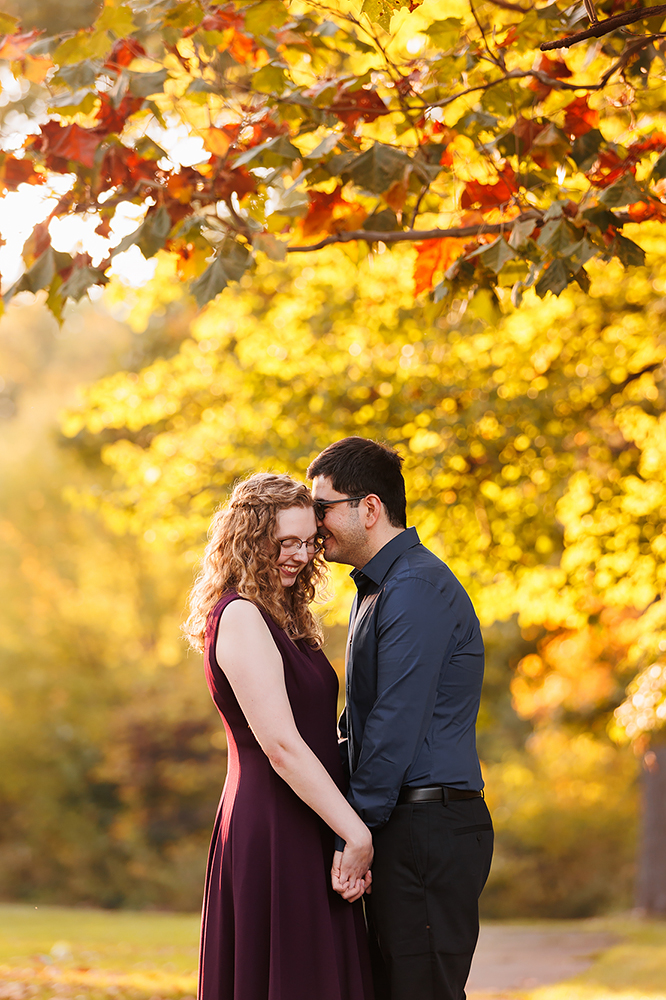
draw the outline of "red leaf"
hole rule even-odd
[[[555,79],[567,78],[572,75],[571,71],[563,60],[559,56],[553,59],[544,54],[539,59],[535,69]],[[535,77],[530,81],[529,88],[535,92],[539,100],[543,100],[555,88],[540,80]]]
[[[310,204],[307,216],[302,220],[301,229],[303,237],[307,238],[323,232],[332,233],[357,229],[367,218],[367,210],[357,202],[347,202],[341,195],[342,187],[338,186],[332,193],[316,191],[307,192]]]
[[[105,152],[100,171],[100,177],[102,184],[100,190],[104,190],[110,187],[119,187],[134,188],[140,179],[157,182],[157,174],[162,173],[156,161],[142,158],[132,149],[123,146],[113,145]]]
[[[45,176],[35,171],[33,162],[28,159],[17,159],[8,155],[0,167],[0,185],[5,190],[16,191],[19,185],[23,183],[36,184],[42,184],[45,180]]]
[[[222,167],[216,175],[213,184],[213,191],[217,199],[228,201],[232,193],[236,193],[240,200],[246,194],[253,193],[256,189],[256,182],[244,167],[236,168]]]
[[[146,51],[140,43],[133,39],[129,38],[117,40],[105,64],[105,68],[114,69],[118,70],[127,67],[135,59],[146,55]]]
[[[515,174],[512,168],[507,164],[499,174],[497,183],[490,185],[486,185],[474,180],[467,182],[461,198],[461,208],[469,208],[477,204],[483,208],[492,208],[507,204],[518,190],[515,181]]]
[[[143,106],[144,102],[143,98],[130,95],[125,96],[116,108],[108,94],[101,94],[101,106],[96,115],[96,119],[100,124],[96,130],[106,133],[120,133],[129,117]]]
[[[84,129],[75,123],[64,127],[54,121],[50,121],[41,127],[41,131],[33,143],[32,147],[46,155],[46,163],[49,168],[57,172],[68,172],[68,161],[77,162],[88,168],[93,168],[95,161],[95,154],[102,138],[95,130]]]
[[[384,102],[374,90],[361,89],[353,91],[342,88],[329,109],[345,123],[348,128],[353,129],[359,121],[372,122],[387,110]]]
[[[445,272],[452,263],[462,254],[465,240],[456,238],[431,239],[415,245],[417,256],[414,271],[415,293],[417,295],[432,287],[435,273],[440,272]]]
[[[599,116],[596,110],[589,108],[588,104],[587,97],[583,96],[576,99],[566,106],[565,111],[564,131],[571,138],[577,138],[587,133],[597,126],[599,121]]]

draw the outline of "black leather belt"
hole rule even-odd
[[[397,805],[439,801],[445,804],[449,801],[463,800],[483,797],[482,791],[461,789],[448,786],[435,785],[419,787],[402,786],[398,797]]]

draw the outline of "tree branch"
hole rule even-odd
[[[516,224],[531,218],[537,223],[543,222],[543,213],[536,210],[529,210],[516,218],[502,223],[454,227],[446,229],[391,231],[355,230],[332,234],[312,245],[286,247],[288,253],[316,251],[331,244],[351,242],[358,240],[370,243],[381,242],[385,243],[412,242],[431,239],[472,237],[489,234],[493,235],[511,231]]]
[[[510,231],[518,224],[527,220],[534,220],[537,225],[543,224],[544,213],[536,209],[530,209],[515,218],[501,223],[454,227],[446,229],[391,231],[355,230],[331,234],[315,244],[298,246],[287,246],[287,253],[306,252],[313,252],[333,244],[361,241],[371,243],[382,242],[387,245],[402,242],[416,242],[424,240],[450,238],[461,238],[485,235],[499,235]],[[629,213],[616,213],[614,218],[618,226],[633,221]]]
[[[666,16],[666,4],[653,7],[643,7],[622,13],[596,23],[591,27],[559,40],[543,43],[540,47],[541,52],[561,48],[567,48],[580,41],[603,36],[621,27],[649,17],[658,16]]]

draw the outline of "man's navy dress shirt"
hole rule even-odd
[[[420,786],[438,784],[479,791],[483,785],[474,738],[484,667],[484,650],[478,620],[466,591],[446,565],[420,543],[416,530],[411,527],[390,540],[362,569],[351,572],[358,589],[351,612],[347,650],[346,708],[339,723],[350,775],[349,802],[370,828],[379,828],[388,821],[403,785]]]

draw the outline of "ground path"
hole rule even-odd
[[[468,1000],[492,1000],[498,998],[509,1000],[512,990],[526,990],[542,985],[556,983],[570,978],[585,970],[599,953],[617,941],[617,936],[602,931],[581,929],[572,930],[571,925],[558,927],[535,922],[534,924],[483,924],[467,987]]]

